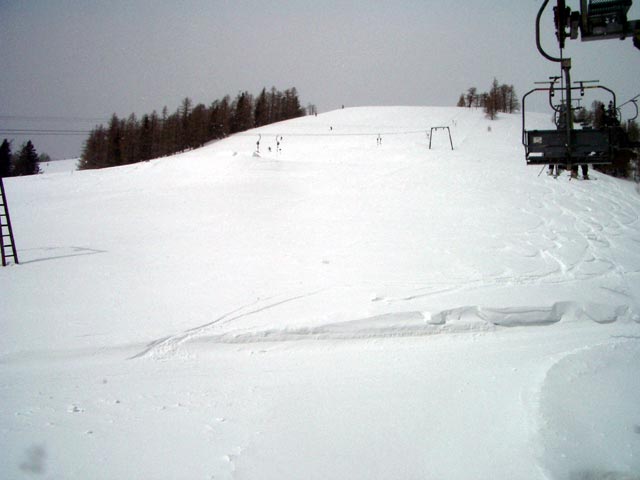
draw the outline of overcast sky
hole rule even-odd
[[[399,0],[394,2],[371,0],[270,0],[183,0],[179,2],[143,0],[0,0],[0,129],[33,128],[88,130],[114,113],[120,116],[158,112],[166,105],[173,112],[185,96],[207,105],[229,93],[233,98],[240,90],[258,94],[262,87],[284,89],[295,86],[303,104],[312,103],[322,112],[345,106],[382,105],[455,105],[461,92],[472,86],[486,92],[495,76],[502,83],[513,84],[520,98],[537,81],[558,73],[559,67],[539,56],[535,46],[535,17],[543,0],[495,0],[455,2],[438,0]],[[619,104],[640,93],[640,52],[629,39],[597,42],[570,41],[565,55],[573,58],[572,79],[598,80],[617,92]],[[79,156],[85,136],[33,136],[37,151],[46,152],[56,159]],[[551,54],[558,54],[551,17],[552,0],[543,23],[544,44]],[[17,150],[26,137],[0,133],[0,137],[14,138],[13,149]],[[640,0],[635,0],[629,19],[640,19]],[[41,122],[17,117],[55,117]],[[579,0],[568,0],[569,6],[578,9]]]

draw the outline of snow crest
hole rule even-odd
[[[613,306],[589,303],[560,302],[548,307],[519,307],[495,308],[468,306],[440,311],[436,313],[416,311],[387,313],[354,320],[300,327],[289,327],[247,331],[233,330],[216,334],[215,329],[221,319],[187,331],[151,342],[146,348],[130,358],[134,359],[145,357],[166,358],[190,347],[199,348],[207,345],[222,344],[245,344],[267,342],[284,342],[308,340],[342,340],[375,339],[402,337],[415,337],[448,333],[483,332],[505,327],[519,327],[551,325],[560,322],[591,322],[606,324],[618,321],[638,321],[638,316],[626,305]],[[231,317],[232,321],[258,313],[286,302],[286,300]]]

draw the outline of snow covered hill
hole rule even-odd
[[[43,162],[39,163],[40,172],[48,174],[55,173],[69,173],[77,170],[79,159],[75,158],[76,159],[68,159],[51,161],[47,162]]]
[[[490,123],[480,111],[459,108],[373,107],[346,109],[270,125],[176,156],[119,168],[9,179],[5,181],[21,263],[0,270],[1,335],[0,340],[0,470],[3,478],[44,478],[429,479],[640,479],[640,309],[640,199],[635,184],[593,173],[593,181],[556,180],[525,164],[520,138],[520,117],[505,115]],[[450,127],[454,151],[445,130],[434,130],[429,150],[430,127]],[[534,120],[545,127],[547,114]]]

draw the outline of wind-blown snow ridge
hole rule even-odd
[[[152,342],[144,350],[129,358],[134,359],[143,357],[166,358],[186,347],[219,344],[243,344],[267,342],[284,342],[306,340],[340,340],[379,339],[401,337],[415,337],[451,333],[480,332],[491,331],[501,327],[521,327],[551,325],[563,321],[587,321],[604,324],[620,321],[640,321],[638,315],[633,314],[627,305],[580,304],[576,302],[558,302],[549,307],[521,307],[493,308],[474,306],[459,307],[434,313],[418,311],[395,312],[354,320],[301,327],[291,327],[246,331],[232,331],[221,333],[209,333],[210,328],[228,315],[202,327]],[[227,319],[233,321],[300,298],[296,297],[237,315]]]

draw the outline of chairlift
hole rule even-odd
[[[544,0],[536,19],[536,42],[539,52],[547,59],[561,64],[562,75],[549,78],[544,87],[537,87],[526,93],[522,99],[522,142],[525,148],[525,157],[528,165],[561,165],[571,169],[571,165],[584,164],[612,164],[621,150],[640,146],[640,144],[630,142],[621,126],[616,114],[616,97],[613,91],[601,85],[594,85],[598,81],[584,81],[570,82],[571,59],[549,55],[542,47],[540,41],[540,20],[549,0]],[[633,0],[588,0],[581,0],[581,12],[572,12],[566,5],[565,0],[557,0],[557,5],[554,9],[554,19],[557,39],[562,53],[566,38],[576,39],[580,35],[583,40],[595,40],[633,36],[635,46],[640,48],[640,21],[628,21],[626,16]],[[574,113],[579,107],[574,107],[572,97],[575,92],[579,92],[580,99],[588,89],[601,89],[606,91],[612,96],[611,105],[603,126],[596,128],[584,127],[580,129],[574,128]],[[547,92],[549,104],[554,111],[554,119],[557,129],[543,130],[526,130],[526,98],[536,92]],[[563,93],[562,102],[554,104],[554,98],[557,89]]]
[[[579,107],[569,106],[566,99],[558,104],[553,104],[552,100],[555,89],[555,84],[549,86],[532,89],[523,96],[522,107],[523,135],[522,142],[525,148],[525,157],[528,165],[559,165],[570,166],[576,164],[608,164],[612,163],[617,150],[622,146],[625,135],[616,116],[607,115],[603,126],[597,129],[586,127],[579,129],[573,128],[574,118],[574,113]],[[554,119],[557,129],[543,130],[526,130],[526,102],[529,95],[536,92],[547,92],[549,97],[549,103],[554,112]],[[586,81],[579,81],[564,91],[579,91],[582,98],[586,90],[599,89],[607,91],[612,97],[611,103],[615,112],[616,98],[615,93],[606,87],[599,85],[585,85]]]
[[[635,46],[640,49],[640,20],[627,20],[627,14],[632,4],[632,0],[589,0],[588,5],[586,0],[581,0],[581,10],[580,14],[574,14],[573,22],[570,28],[573,30],[577,29],[575,23],[579,20],[577,27],[580,32],[581,40],[586,41],[606,39],[624,39],[629,36],[633,37]]]

